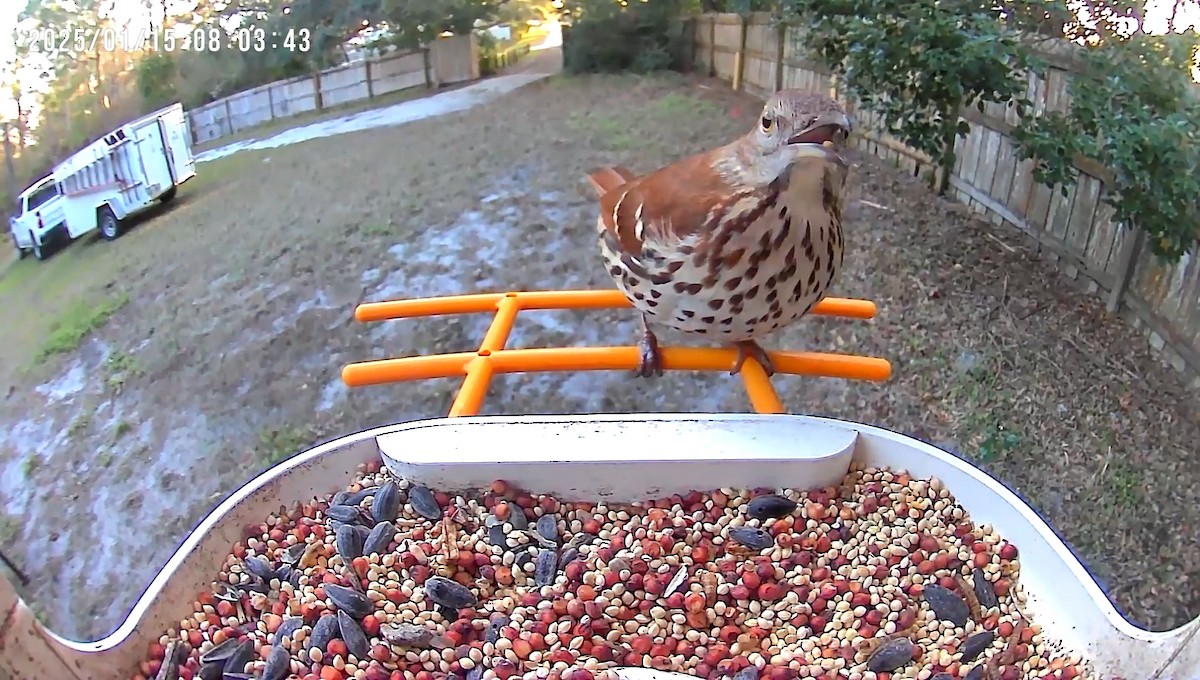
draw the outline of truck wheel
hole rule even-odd
[[[33,233],[31,231],[29,235],[32,243],[31,249],[35,258],[40,261],[46,260],[46,254],[42,245]]]
[[[176,196],[177,192],[177,187],[173,187],[169,189],[160,196],[161,203],[166,204],[170,203]]]
[[[121,232],[120,223],[109,206],[106,205],[99,208],[97,212],[97,219],[100,232],[104,239],[111,241],[117,238]]]

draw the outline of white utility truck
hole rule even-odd
[[[46,258],[51,247],[70,241],[66,224],[65,197],[53,176],[47,176],[37,181],[18,195],[17,215],[10,219],[10,234],[21,259],[31,252],[39,261]]]
[[[61,196],[64,230],[68,241],[98,229],[105,239],[112,240],[120,235],[126,219],[161,202],[168,202],[174,198],[178,186],[196,175],[182,104],[176,103],[120,126],[59,163],[52,171],[51,178]],[[19,236],[13,233],[18,248],[31,250],[40,258],[44,241],[30,242],[29,234]],[[14,224],[29,225],[23,211]],[[48,229],[52,226],[49,220],[42,219]]]

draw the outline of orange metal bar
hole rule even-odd
[[[508,294],[495,301],[496,313],[482,342],[476,357],[466,364],[466,377],[450,409],[449,417],[477,414],[481,408],[494,372],[490,354],[504,349],[519,311],[519,303],[516,294]]]
[[[496,314],[480,346],[481,355],[504,349],[520,309],[519,299],[515,296],[508,296],[500,299],[496,304]]]
[[[640,350],[635,346],[520,349],[504,349],[520,310],[623,308],[632,306],[618,290],[577,290],[495,293],[367,303],[357,306],[354,316],[363,322],[447,314],[494,312],[493,319],[478,351],[380,360],[347,364],[342,371],[343,382],[351,387],[452,376],[466,376],[449,412],[450,417],[477,414],[483,405],[493,374],[536,371],[632,370],[638,366]],[[847,355],[806,352],[769,352],[777,373],[881,381],[891,378],[891,364],[885,359]],[[731,371],[737,356],[735,349],[669,347],[661,349],[664,370]],[[782,413],[786,411],[764,369],[754,360],[746,360],[740,373],[753,409],[760,413]],[[828,297],[813,308],[813,314],[864,319],[874,318],[877,310],[873,301]]]
[[[492,352],[488,357],[495,373],[542,371],[548,372],[606,370],[632,370],[638,366],[639,350],[636,346],[592,347],[513,349]],[[473,351],[449,354],[376,360],[349,364],[343,368],[342,377],[347,386],[352,387],[462,375],[478,354]],[[884,359],[835,354],[804,352],[769,352],[777,374],[805,375],[879,381],[888,380],[891,375],[891,364]],[[665,370],[730,371],[738,353],[733,349],[678,347],[663,347],[661,351]],[[747,360],[742,372],[753,363]]]
[[[607,290],[540,291],[480,294],[362,303],[356,307],[355,318],[361,323],[401,318],[485,312],[494,311],[501,300],[507,297],[517,298],[520,310],[586,309],[629,308],[631,304],[620,290]],[[872,319],[876,314],[876,305],[868,300],[837,298],[826,298],[813,307],[812,314],[862,319]]]
[[[494,372],[491,357],[476,355],[466,363],[466,376],[458,393],[455,398],[448,415],[454,417],[478,414],[486,397],[487,390]]]
[[[756,413],[785,413],[786,410],[764,369],[758,362],[749,358],[743,365],[740,374],[752,407]]]

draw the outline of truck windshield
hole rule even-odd
[[[58,195],[58,188],[56,183],[51,182],[28,197],[28,207],[27,211],[34,211]]]

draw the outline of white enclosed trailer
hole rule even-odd
[[[111,241],[121,234],[124,219],[153,206],[157,202],[167,202],[174,198],[178,186],[195,175],[195,164],[188,141],[187,124],[181,104],[177,103],[122,125],[55,166],[53,175],[61,186],[65,201],[67,230],[72,239],[99,228],[103,237]]]

